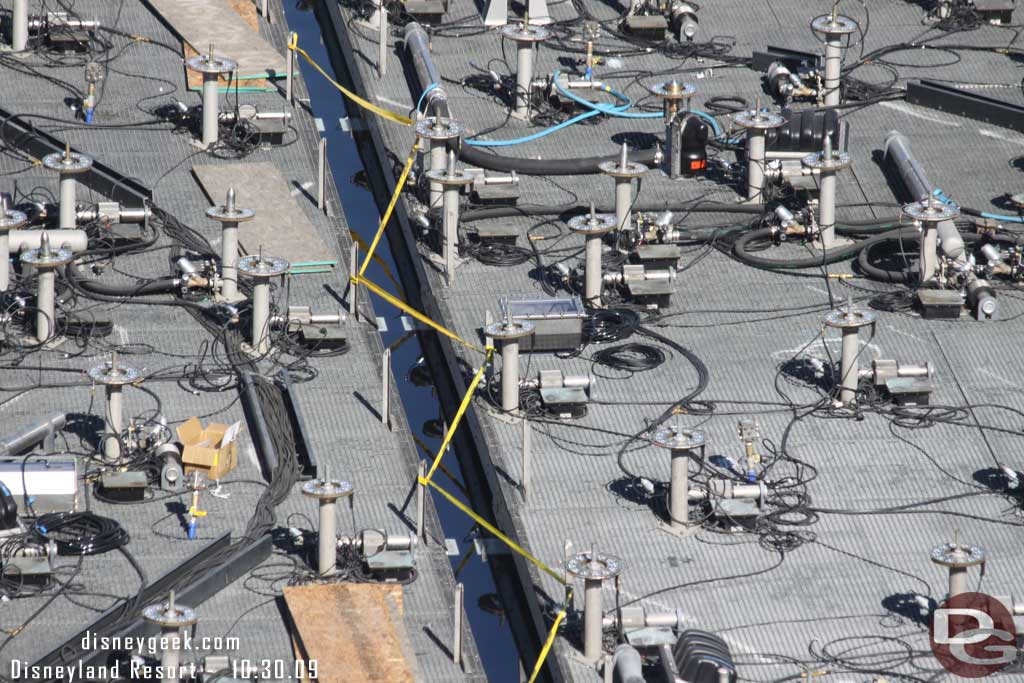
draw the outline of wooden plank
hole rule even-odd
[[[390,584],[360,584],[335,583],[285,587],[284,597],[305,655],[317,661],[318,683],[414,683],[414,665],[406,660],[401,641],[404,625],[398,622],[402,609],[402,586]],[[389,604],[397,605],[397,617]]]
[[[264,79],[285,74],[285,58],[251,27],[251,17],[244,17],[229,4],[229,0],[147,0],[148,4],[168,23],[176,34],[198,52],[206,52],[212,43],[215,53],[235,60],[239,64],[238,73],[240,78]],[[243,0],[230,0],[237,3]]]
[[[329,260],[335,260],[335,255],[323,241],[299,204],[296,195],[307,201],[298,191],[295,184],[284,178],[272,162],[195,165],[192,170],[213,205],[223,204],[229,188],[235,187],[237,205],[255,210],[256,214],[254,220],[241,224],[239,231],[239,241],[246,253],[255,253],[262,244],[266,254],[284,258],[294,263]]]

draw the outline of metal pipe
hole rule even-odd
[[[76,196],[76,181],[73,174],[61,173],[59,183],[59,227],[62,229],[74,229],[76,226],[77,215]]]
[[[429,149],[429,170],[433,172],[440,172],[444,170],[446,163],[447,150],[445,140],[431,139]],[[429,186],[429,201],[428,206],[430,210],[438,209],[443,203],[444,188],[442,183],[435,181],[430,181]]]
[[[318,174],[317,197],[317,205],[319,210],[324,211],[326,204],[326,160],[327,138],[321,137],[318,142]]]
[[[163,647],[161,654],[161,668],[162,674],[161,679],[162,683],[180,683],[179,672],[182,644],[180,627],[164,626],[161,630],[161,643]]]
[[[464,595],[464,583],[458,582],[455,588],[454,614],[453,641],[452,653],[454,662],[461,666],[463,657],[463,634],[464,630],[463,623],[464,613],[463,609]]]
[[[107,384],[105,388],[107,405],[106,416],[106,430],[108,434],[103,445],[104,456],[110,461],[116,460],[121,456],[120,443],[120,434],[123,428],[123,395],[122,386],[118,384]]]
[[[765,131],[757,128],[747,128],[747,155],[748,159],[747,180],[747,200],[755,200],[764,203],[763,191],[765,172]]]
[[[76,253],[84,251],[88,246],[88,234],[83,230],[46,230],[50,243],[58,247],[67,248]],[[44,230],[36,229],[20,230],[13,231],[8,235],[10,253],[17,253],[24,250],[41,248],[41,237]]]
[[[841,374],[841,380],[840,401],[844,404],[849,404],[855,400],[859,378],[857,359],[860,352],[858,327],[847,327],[842,329]]]
[[[615,182],[615,204],[616,222],[618,229],[626,231],[631,230],[632,225],[631,220],[632,188],[632,179],[628,177],[616,177]]]
[[[418,474],[416,488],[416,535],[417,539],[426,541],[425,524],[425,516],[426,512],[425,501],[425,486],[418,482],[425,478],[427,470],[425,462],[421,460],[418,465],[417,472]]]
[[[633,646],[624,643],[617,646],[614,652],[613,659],[613,667],[618,683],[644,683],[644,679],[642,673],[642,661],[639,653]]]
[[[450,119],[451,115],[446,94],[441,86],[442,80],[440,74],[434,64],[431,56],[429,36],[420,24],[416,22],[412,22],[406,25],[404,33],[404,41],[412,59],[414,69],[421,91],[432,85],[431,91],[423,97],[425,108],[433,110],[443,117]]]
[[[378,73],[380,78],[384,78],[387,71],[387,46],[388,24],[388,11],[384,2],[381,0],[378,11],[379,12],[378,53]]]
[[[202,103],[203,114],[202,119],[202,142],[204,146],[210,146],[217,143],[219,135],[219,100],[218,83],[219,75],[215,72],[203,72]]]
[[[936,222],[921,222],[921,236],[919,242],[919,257],[920,279],[921,283],[935,280],[938,274],[938,234]]]
[[[54,434],[66,425],[66,413],[54,413],[48,417],[34,423],[18,431],[0,437],[0,457],[19,455],[27,449],[40,443],[52,440]]]
[[[602,235],[591,234],[586,236],[585,283],[585,302],[599,302],[601,298],[603,278],[602,269],[602,249],[603,239]]]
[[[318,574],[323,577],[333,576],[336,564],[337,547],[335,513],[336,505],[336,499],[321,498],[319,502],[318,560]]]
[[[0,292],[6,291],[10,285],[10,245],[9,232],[5,230],[0,233]]]
[[[886,136],[883,147],[885,160],[893,165],[910,197],[917,202],[931,197],[935,187],[929,180],[920,164],[913,155],[908,138],[897,131],[890,131]],[[942,220],[936,226],[938,241],[945,255],[961,264],[966,262],[966,251],[963,240],[952,220]],[[933,245],[932,254],[936,253]]]
[[[827,249],[833,246],[835,242],[835,222],[836,188],[837,181],[835,169],[830,167],[828,163],[833,160],[833,152],[831,134],[824,135],[822,158],[826,162],[822,164],[820,175],[819,206],[819,215],[818,219],[820,236],[823,246]]]
[[[533,74],[533,43],[528,41],[518,41],[517,46],[517,60],[515,106],[515,115],[520,118],[527,119],[530,106],[530,96]]]
[[[502,344],[502,360],[501,381],[502,409],[507,412],[513,412],[519,409],[519,342],[515,339],[505,339]]]
[[[51,268],[38,268],[37,272],[38,284],[37,292],[36,337],[39,343],[46,343],[53,334],[55,329],[55,271]]]
[[[969,591],[967,567],[963,566],[959,567],[955,566],[949,566],[949,578],[948,589],[950,598]]]
[[[673,529],[680,530],[685,529],[689,522],[689,481],[688,477],[689,449],[671,449],[670,507],[670,525]]]
[[[295,53],[291,48],[286,51],[286,100],[290,106],[294,106],[294,90],[293,81],[294,77],[293,73],[294,71]],[[297,34],[294,32],[289,32],[289,45],[293,45],[297,43]],[[204,82],[204,96],[205,94],[205,80]],[[205,109],[205,100],[204,102],[204,111]],[[204,126],[205,124],[205,116],[204,118]]]
[[[584,656],[587,661],[596,662],[600,657],[603,651],[603,610],[602,579],[585,579],[584,609]]]
[[[835,106],[840,104],[840,86],[842,55],[842,39],[841,34],[827,33],[825,43],[824,85],[825,91],[824,106]]]
[[[12,17],[12,32],[11,49],[15,52],[22,52],[26,50],[28,37],[28,13],[27,0],[13,0]]]
[[[252,320],[251,341],[253,348],[258,355],[264,355],[270,351],[269,329],[270,289],[269,280],[265,278],[259,278],[255,283],[253,289]]]

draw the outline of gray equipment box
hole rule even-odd
[[[77,511],[79,506],[79,476],[77,460],[73,458],[46,456],[34,456],[26,458],[0,458],[0,480],[11,492],[18,504],[20,513],[24,514],[30,511],[37,515],[54,512]]]
[[[502,319],[507,311],[513,319],[531,321],[535,326],[535,333],[520,340],[520,352],[570,351],[582,345],[583,329],[583,319],[587,316],[579,295],[568,298],[501,300]]]

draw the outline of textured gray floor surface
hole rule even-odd
[[[624,475],[614,457],[626,435],[637,433],[696,383],[688,361],[672,352],[667,363],[655,371],[599,381],[586,417],[571,424],[538,423],[533,426],[532,493],[528,505],[520,497],[521,429],[482,413],[485,433],[525,547],[553,567],[561,566],[564,540],[618,555],[624,559],[623,596],[656,610],[684,610],[688,625],[723,633],[749,679],[768,680],[801,673],[794,660],[813,660],[809,648],[877,654],[928,647],[927,629],[893,609],[903,595],[914,593],[942,599],[946,575],[929,561],[929,548],[955,535],[989,548],[991,563],[980,586],[993,593],[1020,592],[1016,569],[1024,559],[1017,511],[1003,496],[980,494],[901,514],[825,514],[803,529],[816,539],[782,554],[753,536],[701,532],[683,539],[661,532],[655,512],[623,491]],[[713,416],[679,415],[678,425],[704,429],[710,440],[709,454],[742,455],[735,427],[752,402],[779,402],[775,381],[795,404],[813,402],[820,393],[779,373],[779,366],[793,357],[837,358],[838,334],[806,346],[820,333],[829,298],[823,281],[751,270],[717,251],[688,250],[670,305],[655,328],[697,354],[710,369],[710,386],[702,397],[717,404]],[[903,429],[874,414],[861,421],[812,417],[798,421],[788,433],[787,451],[815,469],[807,493],[819,508],[867,511],[988,490],[975,480],[998,461],[1019,465],[1017,436],[968,426],[936,425],[926,429]],[[848,208],[839,219],[894,214],[897,198],[875,160],[888,130],[903,131],[932,181],[963,204],[997,212],[993,200],[1019,190],[1024,135],[897,101],[848,111],[853,169],[840,178],[839,202],[889,204],[890,208]],[[977,407],[975,418],[995,428],[1019,430],[1024,370],[1019,358],[1020,294],[1001,292],[1002,320],[991,323],[926,321],[906,314],[881,312],[874,337],[865,340],[862,355],[932,363],[936,371],[933,404]],[[724,0],[701,4],[700,38],[734,42],[732,54],[743,56],[770,43],[800,50],[819,47],[807,24],[832,3]],[[455,37],[435,34],[430,45],[454,114],[471,131],[489,130],[507,120],[495,97],[459,85],[460,80],[488,68],[504,74],[514,69],[514,49],[490,31]],[[431,269],[429,282],[445,308],[444,323],[466,338],[477,339],[487,310],[496,313],[500,296],[544,297],[529,264],[499,270],[471,260],[459,268],[453,287]],[[659,54],[626,54],[615,67],[597,67],[595,74],[639,101],[646,86],[675,75],[698,85],[697,108],[709,97],[735,94],[767,102],[759,73],[706,61],[672,61]],[[927,77],[966,83],[998,84],[984,93],[1019,102],[1020,66],[993,52],[912,49],[891,55],[903,79]],[[661,120],[602,119],[598,125],[574,126],[531,143],[496,149],[502,155],[537,159],[614,154],[624,134],[661,137]],[[394,31],[387,79],[375,76],[376,44],[350,30],[370,99],[399,110],[413,107],[419,92],[411,92],[399,65],[412,72]],[[601,177],[528,177],[519,184],[523,204],[611,204],[612,180]],[[867,0],[870,17],[865,50],[910,40],[927,30],[920,4],[895,0]],[[673,181],[654,171],[644,178],[640,201],[735,200],[734,188],[708,180]],[[667,482],[670,464],[663,450],[635,446],[623,456],[627,470]],[[592,370],[589,350],[569,360],[540,353],[521,360],[524,375],[551,368],[579,374]],[[1015,38],[1014,30],[988,27],[935,43],[1003,45]],[[576,662],[574,641],[560,637],[554,650],[575,681],[596,681],[594,672]],[[774,408],[758,415],[764,437],[779,445],[793,413]],[[386,123],[380,127],[392,157],[403,159],[413,140],[410,130]],[[561,236],[538,243],[539,248],[583,246],[558,222],[538,228],[536,234]],[[566,54],[541,45],[535,61],[538,77],[565,66]],[[885,666],[907,674],[938,668],[927,652],[913,662],[894,656]],[[453,0],[447,19],[479,28],[475,4]],[[538,130],[513,118],[485,139],[512,139]],[[541,600],[562,594],[557,583],[539,571],[534,577]],[[583,2],[600,19],[611,19],[622,10],[617,4]],[[693,214],[686,227],[731,222],[730,217]],[[885,83],[889,73],[876,65],[859,71],[857,77]],[[550,9],[555,20],[575,19],[573,4],[560,2]],[[863,302],[878,284],[853,280],[853,296]],[[510,218],[501,221],[524,232],[542,220]],[[866,25],[863,6],[851,3],[841,6]],[[850,285],[832,281],[833,294],[844,299]],[[604,37],[599,47],[621,46],[614,38]],[[480,358],[464,352],[473,366]],[[849,263],[831,269],[849,272]]]
[[[186,92],[180,45],[144,3],[132,0],[121,3],[82,0],[74,10],[107,26],[174,46],[173,50],[114,37],[125,56],[111,64],[93,126],[67,125],[42,118],[35,122],[111,167],[153,189],[156,204],[219,245],[219,227],[204,217],[209,203],[190,169],[195,163],[226,163],[196,150],[186,133],[173,132],[165,125],[122,127],[150,120],[150,110],[177,100],[197,105],[198,94]],[[353,513],[339,506],[339,531],[346,534],[365,527],[407,533],[414,508],[405,519],[400,514],[412,488],[418,458],[402,408],[393,404],[390,431],[379,420],[383,347],[377,330],[366,322],[346,327],[352,349],[345,356],[311,361],[314,379],[296,386],[313,447],[331,476],[348,478],[357,486]],[[212,368],[211,338],[183,309],[160,306],[108,305],[79,300],[74,306],[114,320],[114,334],[80,349],[70,342],[56,350],[26,355],[17,370],[5,370],[0,420],[9,431],[44,413],[66,410],[85,437],[66,436],[69,451],[88,451],[97,428],[102,426],[102,391],[94,391],[80,372],[106,359],[112,346],[120,347],[121,360],[145,369],[146,374],[190,372],[200,363]],[[132,536],[128,549],[151,580],[184,560],[226,530],[240,537],[262,488],[255,453],[248,433],[242,433],[238,468],[223,481],[222,496],[204,495],[200,503],[209,513],[201,522],[198,540],[187,541],[176,511],[187,499],[158,493],[151,504],[115,507],[90,499],[91,509],[119,520]],[[331,273],[295,276],[287,288],[274,291],[276,304],[308,304],[317,312],[338,310],[345,290],[350,237],[333,181],[328,182],[329,217],[315,206],[317,124],[303,107],[295,107],[288,146],[257,150],[243,161],[273,163],[291,184],[301,209],[329,248],[327,253],[307,253],[307,260],[338,260],[338,269]],[[295,558],[276,552],[268,561],[200,607],[199,634],[237,636],[241,641],[235,657],[252,660],[294,659],[280,591],[293,573]],[[3,644],[1,666],[14,659],[34,660],[90,623],[117,596],[134,595],[140,579],[124,557],[113,553],[85,559],[71,589]],[[417,580],[405,590],[405,624],[425,681],[480,680],[481,674],[465,674],[451,660],[454,579],[444,545],[438,542],[420,548]],[[128,417],[158,409],[173,427],[193,415],[225,422],[244,420],[236,391],[193,391],[184,383],[153,381],[144,384],[157,398],[129,387],[125,398]],[[67,90],[21,69],[4,68],[4,107],[26,115],[73,119],[63,103]],[[56,178],[9,155],[0,156],[3,190],[46,195],[57,192]],[[165,237],[156,250],[109,264],[103,278],[116,278],[118,273],[150,277],[168,272]],[[277,526],[311,529],[317,506],[296,489],[277,510]],[[0,627],[15,630],[43,604],[44,597],[7,602],[0,611]],[[22,63],[69,83],[80,83],[83,66],[76,57],[57,67],[34,55]],[[261,19],[261,29],[283,55],[287,29],[278,4],[271,2],[277,17],[272,27]],[[242,93],[239,100],[269,110],[283,110],[286,100],[277,93]],[[469,670],[481,671],[471,636],[466,644]],[[432,505],[427,522],[433,536],[441,533]],[[68,578],[74,563],[62,558],[61,576]],[[17,351],[7,348],[4,363],[17,359]],[[41,382],[54,387],[20,391]],[[95,199],[82,187],[79,200]],[[305,86],[298,81],[298,96],[306,96]],[[194,659],[208,653],[189,652]]]

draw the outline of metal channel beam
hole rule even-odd
[[[476,409],[471,404],[453,438],[453,443],[474,509],[514,539],[520,541],[516,519],[502,491]],[[549,626],[540,604],[527,561],[515,553],[493,556],[489,562],[498,591],[507,607],[510,626],[524,666],[532,668],[542,648]],[[403,202],[398,202],[395,211],[397,223],[392,223],[386,233],[409,304],[434,319],[443,320],[441,306],[428,285],[427,275],[416,249],[410,221]],[[337,2],[315,3],[314,10],[332,66],[339,81],[356,92],[366,95],[367,89],[359,72],[348,67],[358,60]],[[418,339],[434,378],[438,396],[446,415],[453,415],[467,390],[452,342],[442,335],[423,332]],[[355,136],[377,204],[383,209],[394,189],[395,180],[376,118],[364,119],[368,135]],[[549,656],[539,680],[549,683],[563,683],[569,679],[559,658]],[[355,107],[349,109],[349,116],[363,118]]]
[[[996,125],[1020,132],[1024,132],[1024,107],[1012,104],[990,97],[969,92],[941,83],[925,80],[908,83],[906,99],[908,103]]]
[[[265,418],[256,388],[256,376],[252,373],[242,371],[240,375],[240,387],[241,401],[248,428],[253,441],[264,479],[270,482],[277,467],[278,455]]]
[[[272,549],[272,536],[266,535],[236,550],[220,563],[176,590],[176,601],[194,607],[201,604],[270,557]],[[82,640],[89,634],[103,634],[120,618],[124,616],[124,604],[120,603],[107,611],[93,624],[60,645],[33,665],[39,667],[49,665],[76,665],[80,660],[83,667],[105,665],[114,653],[101,649],[81,649]],[[163,600],[169,591],[200,562],[218,553],[226,551],[230,545],[230,533],[226,533],[204,549],[144,588],[140,608]],[[159,628],[144,621],[139,612],[131,622],[109,634],[123,638],[128,636],[139,637],[157,635]]]
[[[178,598],[182,604],[193,606],[199,605],[270,556],[272,545],[271,537],[267,535],[237,550],[212,569],[177,590]],[[109,652],[102,650],[82,650],[81,643],[88,634],[106,634],[124,615],[124,603],[120,602],[106,611],[89,626],[60,644],[33,664],[38,667],[76,664],[80,659],[85,666],[104,663],[100,659],[110,656]],[[200,551],[144,587],[141,594],[140,607],[155,603],[163,599],[172,588],[197,565],[227,551],[231,544],[231,535],[228,531]],[[133,621],[109,635],[144,635],[144,622],[138,614]]]
[[[76,180],[95,192],[119,203],[125,208],[141,208],[152,200],[152,191],[136,180],[120,174],[98,160],[94,160],[91,170],[76,176]],[[32,123],[21,117],[0,108],[0,144],[20,151],[36,159],[41,159],[48,154],[65,151],[65,142],[45,132],[34,127]],[[90,152],[72,147],[72,151]]]
[[[302,412],[296,387],[287,369],[281,369],[278,384],[287,407],[295,440],[296,452],[298,456],[302,479],[312,479],[317,477],[318,462],[313,443],[308,437],[304,416]]]

